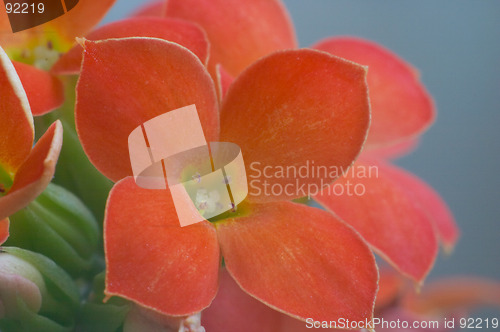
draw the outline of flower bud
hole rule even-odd
[[[0,319],[5,318],[13,318],[18,316],[17,307],[17,303],[18,299],[23,301],[31,312],[37,312],[41,309],[42,297],[41,292],[45,292],[45,284],[42,275],[30,264],[21,259],[6,253],[0,253]]]
[[[74,317],[79,302],[77,288],[69,276],[51,260],[39,254],[13,247],[2,247],[0,253],[0,330],[4,332],[17,331],[40,331],[63,332],[72,330],[74,326]]]
[[[5,245],[20,247],[38,252],[50,258],[74,277],[84,276],[92,271],[97,261],[96,255],[99,238],[99,231],[97,223],[92,214],[77,197],[65,189],[50,183],[46,190],[26,207],[10,217],[10,236]]]

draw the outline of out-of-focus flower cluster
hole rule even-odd
[[[0,296],[0,331],[305,331],[310,323],[342,320],[370,321],[375,317],[413,321],[433,317],[463,317],[475,305],[499,305],[500,286],[493,282],[475,279],[423,286],[420,296],[414,288],[421,286],[436,260],[440,243],[448,253],[455,246],[459,233],[452,214],[438,194],[419,178],[393,165],[391,160],[414,149],[435,116],[434,104],[413,67],[377,43],[350,37],[330,37],[308,48],[299,48],[288,13],[279,0],[230,1],[172,0],[148,4],[132,17],[94,28],[115,1],[82,0],[72,11],[46,24],[17,33],[0,35]],[[218,217],[181,228],[169,190],[146,190],[135,185],[129,160],[128,135],[134,129],[158,115],[195,103],[206,140],[235,142],[242,150],[250,187],[255,190],[240,205]],[[0,13],[0,30],[9,29],[5,12]],[[293,176],[283,176],[282,169],[300,170]],[[385,262],[376,264],[374,252]]]

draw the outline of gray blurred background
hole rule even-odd
[[[305,47],[320,39],[334,35],[353,35],[373,40],[391,49],[419,69],[424,83],[433,96],[438,108],[437,122],[423,137],[420,147],[412,154],[399,160],[398,164],[418,175],[432,185],[444,198],[450,206],[462,231],[462,236],[453,254],[449,257],[440,256],[429,278],[452,274],[489,276],[500,280],[500,155],[500,7],[500,1],[459,0],[447,1],[423,0],[374,1],[346,0],[284,0],[294,22],[300,45]],[[144,2],[139,0],[119,0],[106,18],[106,22],[125,17]]]

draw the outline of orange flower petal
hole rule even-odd
[[[406,286],[405,281],[398,272],[391,268],[385,267],[381,268],[379,264],[379,270],[380,274],[379,285],[376,302],[376,311],[380,312],[391,305],[394,304],[401,294],[405,286]]]
[[[455,277],[451,278],[447,278],[437,281],[431,283],[422,289],[421,293],[408,292],[402,302],[404,307],[415,312],[423,314],[428,313],[435,314],[439,312],[443,314],[448,314],[452,311],[461,310],[466,310],[470,311],[479,307],[490,306],[500,307],[500,283],[497,281],[471,277]]]
[[[55,171],[55,168],[62,144],[62,126],[59,120],[55,121],[38,141],[31,152],[28,157],[18,170],[15,176],[13,184],[7,195],[0,198],[0,220],[7,217],[26,206],[34,199],[43,192],[52,179]]]
[[[153,1],[144,5],[132,14],[132,17],[164,17],[165,15],[166,0],[161,0],[159,1]]]
[[[234,80],[234,78],[221,66],[223,65],[218,64],[215,69],[216,71],[217,84],[219,99],[222,101],[226,94],[229,87]]]
[[[366,72],[363,67],[325,53],[307,49],[277,52],[255,63],[239,76],[229,88],[221,109],[221,140],[236,143],[241,147],[249,179],[249,198],[258,201],[287,200],[308,195],[304,187],[311,183],[317,190],[337,178],[328,174],[312,175],[310,171],[313,165],[317,168],[333,166],[347,168],[357,156],[365,139],[370,117],[368,95],[365,77]],[[275,175],[279,167],[290,167],[292,172],[304,168],[309,169],[309,176]]]
[[[395,143],[402,140],[407,140],[421,134],[433,122],[435,115],[434,105],[428,93],[423,85],[419,80],[413,68],[388,50],[375,43],[360,39],[345,37],[341,38],[329,38],[313,46],[315,48],[353,61],[369,67],[367,77],[370,94],[370,98],[372,109],[372,121],[366,147],[372,147]]]
[[[225,268],[221,272],[219,290],[213,302],[202,314],[202,324],[207,331],[215,331],[262,332],[274,332],[279,331],[280,321],[282,314],[270,308],[261,302],[250,296],[240,288],[229,274]]]
[[[432,223],[426,212],[400,184],[392,176],[393,171],[389,165],[381,163],[356,163],[345,175],[314,198],[318,202],[355,228],[373,247],[376,251],[401,272],[418,282],[422,282],[432,267],[437,256],[438,246]]]
[[[1,7],[0,12],[0,31],[4,32],[8,32],[7,33],[11,31],[11,28],[7,13]]]
[[[32,147],[34,136],[33,118],[30,109],[29,102],[18,75],[12,63],[2,48],[0,47],[0,129],[2,136],[0,143],[0,164],[6,171],[13,175],[22,163],[27,157]]]
[[[64,100],[64,88],[61,81],[47,72],[39,69],[32,66],[17,62],[13,62],[14,66],[21,81],[31,107],[32,114],[36,116],[45,114],[57,108],[63,104]]]
[[[246,332],[304,332],[311,331],[311,328],[307,328],[306,322],[296,319],[277,311],[262,303],[243,291],[229,274],[226,269],[223,269],[221,275],[219,289],[216,297],[210,306],[202,314],[202,324],[207,331],[216,331],[227,332],[231,331]],[[345,331],[345,330],[314,328],[314,330]]]
[[[188,315],[198,312],[207,307],[215,296],[218,285],[218,271],[220,263],[219,247],[214,227],[207,221],[184,227],[180,226],[169,190],[151,190],[138,187],[132,177],[128,177],[115,184],[110,194],[107,204],[104,229],[106,260],[106,293],[109,297],[115,295],[126,298],[140,305],[167,315]]]
[[[186,47],[199,57],[202,62],[206,64],[208,60],[208,42],[205,33],[197,26],[189,22],[180,20],[155,17],[144,17],[142,18],[131,18],[111,23],[104,26],[90,33],[86,38],[93,41],[112,38],[139,37],[151,37],[163,39],[174,42]],[[80,44],[76,44],[72,49],[62,56],[56,64],[52,67],[51,71],[56,74],[78,74],[80,70],[83,54],[83,50]]]
[[[7,218],[3,218],[5,219],[0,220],[0,245],[4,243],[7,239],[9,235],[9,219]]]
[[[80,0],[76,6],[65,14],[54,20],[49,23],[56,31],[70,41],[73,41],[75,37],[82,37],[98,24],[105,15],[114,4],[116,0]]]
[[[457,242],[459,235],[459,230],[456,224],[453,216],[447,205],[435,190],[422,180],[410,173],[395,167],[387,167],[385,170],[392,180],[396,181],[406,193],[415,203],[420,205],[427,214],[429,218],[436,228],[439,238],[442,242],[446,250],[451,250]]]
[[[217,141],[219,126],[218,120],[217,99],[214,86],[210,76],[200,61],[193,53],[177,44],[154,38],[123,38],[95,42],[86,41],[81,75],[77,87],[76,122],[78,133],[84,149],[90,160],[104,175],[115,181],[132,174],[128,149],[128,137],[132,130],[146,121],[165,112],[192,104],[196,105],[207,141]]]
[[[278,310],[304,320],[309,317],[318,320],[335,320],[342,317],[352,320],[371,319],[377,289],[378,273],[374,258],[369,248],[356,232],[325,211],[289,202],[275,202],[266,204],[253,205],[251,215],[216,223],[217,234],[227,269],[242,289],[261,301]]]
[[[227,1],[223,0],[202,1],[198,0],[168,0],[166,8],[167,17],[177,17],[198,23],[207,33],[211,45],[210,66],[211,70],[216,64],[222,64],[229,74],[235,77],[246,67],[261,57],[278,50],[293,48],[297,46],[292,24],[283,4],[278,0]]]
[[[411,139],[407,141],[402,141],[393,145],[385,146],[374,148],[370,148],[363,150],[363,158],[388,159],[390,160],[399,158],[404,156],[414,151],[418,147],[419,143],[419,139]]]

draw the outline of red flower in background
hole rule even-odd
[[[66,51],[74,44],[74,38],[85,34],[95,26],[112,6],[116,0],[85,0],[79,2],[74,8],[67,13],[49,22],[29,29],[14,33],[10,33],[11,29],[8,17],[2,6],[0,8],[0,44],[13,62],[28,98],[31,108],[31,113],[36,116],[42,115],[61,106],[64,100],[64,88],[60,80],[47,71],[58,59]]]
[[[15,33],[11,33],[11,29],[8,17],[4,6],[0,7],[0,30],[2,33],[0,36],[0,44],[12,58],[18,59],[23,62],[40,65],[48,64],[50,68],[50,62],[57,60],[58,54],[68,50],[74,42],[74,38],[85,34],[97,25],[114,3],[116,0],[80,0],[77,5],[65,14],[55,19],[41,25]],[[48,62],[38,62],[35,60],[51,60]]]

